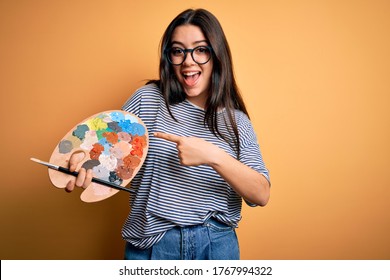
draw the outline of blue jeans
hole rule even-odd
[[[199,225],[183,227],[175,227],[168,231],[160,241],[148,249],[142,250],[135,247],[126,241],[125,255],[125,259],[130,260],[238,260],[240,257],[239,247],[235,229],[211,218],[203,224]]]

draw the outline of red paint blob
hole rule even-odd
[[[104,147],[100,144],[99,143],[95,143],[94,145],[93,143],[93,148],[90,150],[89,155],[90,153],[90,158],[93,159],[97,160],[102,152],[103,150],[104,152]]]

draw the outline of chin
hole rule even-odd
[[[195,89],[185,89],[186,96],[190,98],[193,98],[198,97],[202,95],[203,91],[202,91]]]

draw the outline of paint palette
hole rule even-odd
[[[92,169],[94,177],[122,186],[126,186],[138,172],[144,161],[147,153],[149,140],[147,129],[145,125],[140,118],[128,112],[117,110],[105,111],[94,115],[81,122],[71,129],[61,140],[54,150],[50,159],[50,163],[64,167],[68,167],[69,160],[72,155],[80,153],[84,156],[78,166],[77,170],[83,167],[87,169]],[[103,200],[110,197],[120,191],[94,182],[81,193],[81,200],[88,202],[94,202]],[[49,177],[54,186],[61,188],[65,188],[70,179],[76,179],[72,176],[50,169],[49,170]]]

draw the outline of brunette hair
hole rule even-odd
[[[172,35],[176,27],[188,24],[199,27],[202,31],[212,50],[213,67],[209,94],[205,106],[205,115],[204,122],[216,136],[227,140],[219,131],[217,119],[218,110],[224,108],[227,116],[225,123],[230,133],[233,133],[234,148],[239,156],[239,135],[237,126],[234,115],[234,110],[237,109],[242,111],[249,117],[244,103],[237,86],[234,75],[231,52],[224,32],[218,20],[213,14],[206,10],[202,9],[188,9],[179,14],[168,26],[162,38],[160,46],[161,53],[159,70],[160,80],[149,81],[155,83],[160,87],[169,111],[172,118],[176,120],[169,109],[169,105],[181,102],[185,100],[186,96],[173,71],[173,67],[169,62],[166,55],[166,51],[171,45],[171,41]]]

